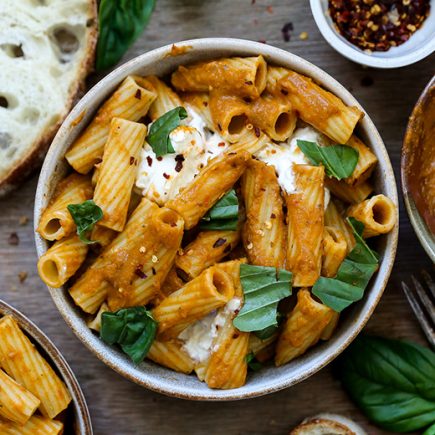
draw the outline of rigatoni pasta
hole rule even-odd
[[[376,267],[377,257],[362,239],[391,231],[397,221],[396,206],[383,195],[373,196],[372,177],[377,160],[374,152],[357,137],[354,130],[363,113],[296,71],[267,64],[262,56],[217,59],[177,68],[170,77],[128,77],[65,155],[76,172],[62,182],[39,224],[39,232],[46,240],[55,241],[40,260],[40,275],[45,281],[65,263],[67,271],[51,285],[65,285],[73,301],[86,315],[86,322],[108,345],[117,346],[137,364],[145,359],[185,375],[193,373],[210,388],[239,388],[247,382],[249,371],[275,360],[275,365],[283,365],[304,353],[320,339],[329,340],[339,324],[340,311],[363,294],[365,288],[351,278],[348,267],[357,267],[358,258],[353,249],[368,255],[363,282],[368,283]],[[66,207],[71,204],[84,205],[84,216],[71,216]],[[65,257],[65,246],[81,238],[82,244]],[[56,271],[53,257],[61,251]],[[143,100],[135,100],[138,87]]]

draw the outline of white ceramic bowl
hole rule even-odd
[[[89,411],[84,396],[76,378],[68,364],[59,351],[47,336],[32,322],[23,314],[0,299],[0,318],[6,315],[10,315],[16,320],[23,331],[36,346],[50,364],[57,372],[65,383],[72,397],[72,401],[69,406],[66,415],[65,435],[92,435],[93,433]]]
[[[313,16],[320,31],[328,43],[338,52],[349,59],[360,64],[382,69],[397,68],[412,64],[428,56],[435,51],[435,1],[431,0],[431,11],[421,28],[412,35],[408,41],[397,47],[393,47],[389,50],[385,52],[375,52],[368,54],[348,41],[341,35],[337,31],[334,27],[333,22],[328,13],[328,0],[310,0],[310,3]]]
[[[268,367],[258,372],[250,374],[246,386],[232,390],[212,390],[192,376],[176,373],[147,361],[136,366],[116,348],[106,345],[87,327],[82,312],[75,306],[66,289],[49,289],[52,297],[63,317],[82,342],[104,362],[122,375],[145,387],[168,395],[196,400],[229,400],[253,397],[273,392],[292,385],[312,375],[331,361],[345,349],[365,325],[379,301],[391,271],[396,251],[398,232],[396,227],[390,234],[380,239],[377,248],[382,258],[379,269],[366,292],[364,299],[347,310],[336,333],[330,341],[319,344],[301,357],[282,367]],[[171,44],[146,53],[117,68],[88,92],[72,111],[63,124],[53,142],[44,162],[37,189],[35,205],[35,223],[39,222],[42,210],[46,207],[57,183],[64,176],[67,166],[64,157],[66,151],[93,117],[98,107],[127,75],[134,74],[144,75],[155,74],[162,76],[171,73],[177,66],[201,60],[217,58],[224,56],[251,56],[262,54],[268,62],[290,68],[309,76],[342,99],[345,103],[362,108],[351,94],[340,84],[319,68],[297,56],[269,45],[244,40],[220,38],[208,38],[181,42],[176,44],[180,49],[172,51],[180,55],[171,55]],[[377,192],[383,192],[397,205],[397,191],[393,172],[387,152],[380,136],[367,113],[358,126],[358,133],[377,155],[379,162],[375,174]],[[46,252],[47,244],[36,232],[35,237],[39,257]]]

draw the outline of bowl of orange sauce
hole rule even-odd
[[[425,88],[413,110],[409,120],[403,144],[401,162],[401,169],[402,187],[405,203],[410,220],[423,247],[431,259],[435,263],[435,148],[434,144],[435,130],[435,75]]]

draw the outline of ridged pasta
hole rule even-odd
[[[88,251],[88,245],[81,241],[77,234],[75,234],[64,239],[55,242],[47,251],[44,255],[39,258],[37,267],[40,278],[50,287],[58,288],[65,284],[70,277],[74,275],[84,261]]]
[[[149,359],[156,363],[180,373],[190,374],[194,368],[194,363],[187,353],[182,348],[182,344],[179,340],[164,341],[154,340],[154,341],[147,355]]]
[[[136,177],[137,167],[140,151],[145,139],[147,130],[144,124],[129,121],[118,118],[113,118],[110,127],[109,135],[104,150],[103,159],[97,184],[96,185],[94,195],[94,202],[103,210],[103,216],[98,224],[117,231],[122,231],[125,225],[133,185]]]
[[[152,103],[149,110],[149,115],[153,121],[157,119],[162,116],[169,111],[177,107],[182,106],[182,102],[179,96],[169,87],[161,80],[155,76],[149,76],[145,79],[152,85],[156,92],[156,98]]]
[[[359,155],[357,164],[351,176],[344,179],[345,182],[352,185],[357,185],[362,183],[366,181],[371,175],[378,161],[375,155],[359,138],[354,135],[352,135],[346,145],[347,145],[357,150]]]
[[[325,226],[323,238],[323,247],[322,264],[321,275],[327,277],[334,277],[337,273],[339,267],[347,255],[347,244],[346,239],[342,231],[339,229],[332,227]]]
[[[79,174],[72,174],[60,182],[48,206],[42,214],[37,230],[43,238],[50,241],[59,240],[69,235],[76,230],[76,226],[67,206],[71,204],[79,204],[92,197],[93,190],[90,178]]]
[[[40,401],[39,409],[43,415],[52,418],[56,417],[60,412],[66,409],[71,400],[70,394],[66,386],[21,330],[15,320],[10,316],[4,316],[0,321],[0,365],[5,372],[38,398]]]
[[[363,237],[367,238],[376,236],[390,232],[393,228],[397,221],[397,213],[395,205],[389,198],[382,194],[380,194],[353,206],[348,209],[347,215],[353,217],[364,224]]]
[[[277,178],[274,168],[256,160],[251,160],[242,178],[242,194],[245,202],[246,220],[243,229],[243,240],[250,264],[266,266],[284,267],[285,258],[286,226],[284,220],[283,203]]]
[[[363,201],[373,192],[373,187],[369,180],[357,185],[352,185],[348,184],[345,180],[338,180],[334,178],[330,178],[326,177],[325,180],[325,186],[338,198],[347,203],[354,204],[359,203]]]
[[[0,421],[0,433],[3,435],[57,435],[62,433],[64,426],[62,422],[37,415],[34,415],[23,425],[11,422],[4,422]]]
[[[324,218],[326,226],[339,230],[343,235],[346,241],[347,247],[347,253],[349,253],[353,248],[355,244],[355,239],[352,230],[345,220],[335,201],[331,198],[326,209]]]

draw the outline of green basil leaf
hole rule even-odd
[[[238,225],[238,221],[239,205],[238,198],[234,189],[232,189],[224,195],[208,212],[201,220],[200,225],[200,229],[207,230],[236,230]]]
[[[244,295],[244,305],[233,321],[234,326],[241,331],[261,331],[270,326],[278,325],[277,318],[277,310],[279,301],[291,295],[292,274],[288,271],[271,267],[256,266],[245,264],[240,264],[240,279]]]
[[[246,361],[247,363],[249,368],[254,371],[257,371],[263,368],[263,364],[257,360],[253,352],[250,352],[250,353],[246,355]]]
[[[87,200],[80,204],[70,204],[66,206],[73,219],[77,227],[77,233],[81,241],[87,244],[97,243],[95,241],[91,241],[86,237],[87,233],[91,231],[96,223],[103,218],[103,212],[101,208],[92,200]]]
[[[357,150],[347,145],[340,145],[320,146],[314,142],[302,140],[297,140],[297,145],[305,155],[313,164],[317,166],[321,164],[325,167],[326,175],[329,177],[333,177],[339,180],[351,176],[358,162],[359,154]]]
[[[169,111],[153,122],[150,128],[149,133],[146,139],[149,144],[152,148],[156,156],[158,157],[175,152],[169,136],[174,129],[180,125],[181,120],[185,119],[188,115],[186,109],[180,106]]]
[[[101,327],[100,336],[102,340],[111,345],[118,344],[124,352],[132,359],[135,364],[139,364],[145,358],[155,338],[158,324],[154,319],[151,312],[142,307],[133,307],[118,310],[117,312],[104,312],[101,317]]]
[[[348,258],[354,261],[367,264],[377,264],[379,260],[379,255],[374,251],[369,248],[362,236],[364,225],[353,217],[348,217],[346,220],[351,227],[356,241],[356,244],[352,251],[348,254]]]
[[[116,64],[122,57],[127,50],[142,33],[149,20],[155,5],[155,0],[101,0],[99,7],[99,34],[97,48],[96,65],[96,69],[100,71]]]
[[[342,263],[338,270],[335,278],[329,278],[321,277],[317,280],[312,289],[312,293],[320,299],[325,304],[337,312],[341,311],[362,298],[365,290],[371,278],[378,268],[378,254],[370,249],[362,237],[362,233],[365,225],[353,218],[348,218],[348,221],[353,231],[356,242],[355,246]]]
[[[341,380],[344,387],[351,397],[371,421],[383,428],[394,433],[415,431],[434,424],[435,418],[435,353],[428,349],[412,343],[378,337],[359,336],[349,347],[338,360],[337,373]]]
[[[430,426],[430,427],[426,429],[422,435],[435,435],[435,422],[434,424]]]
[[[278,325],[272,325],[260,330],[255,332],[255,334],[259,339],[264,340],[269,338],[275,334],[278,330]]]

